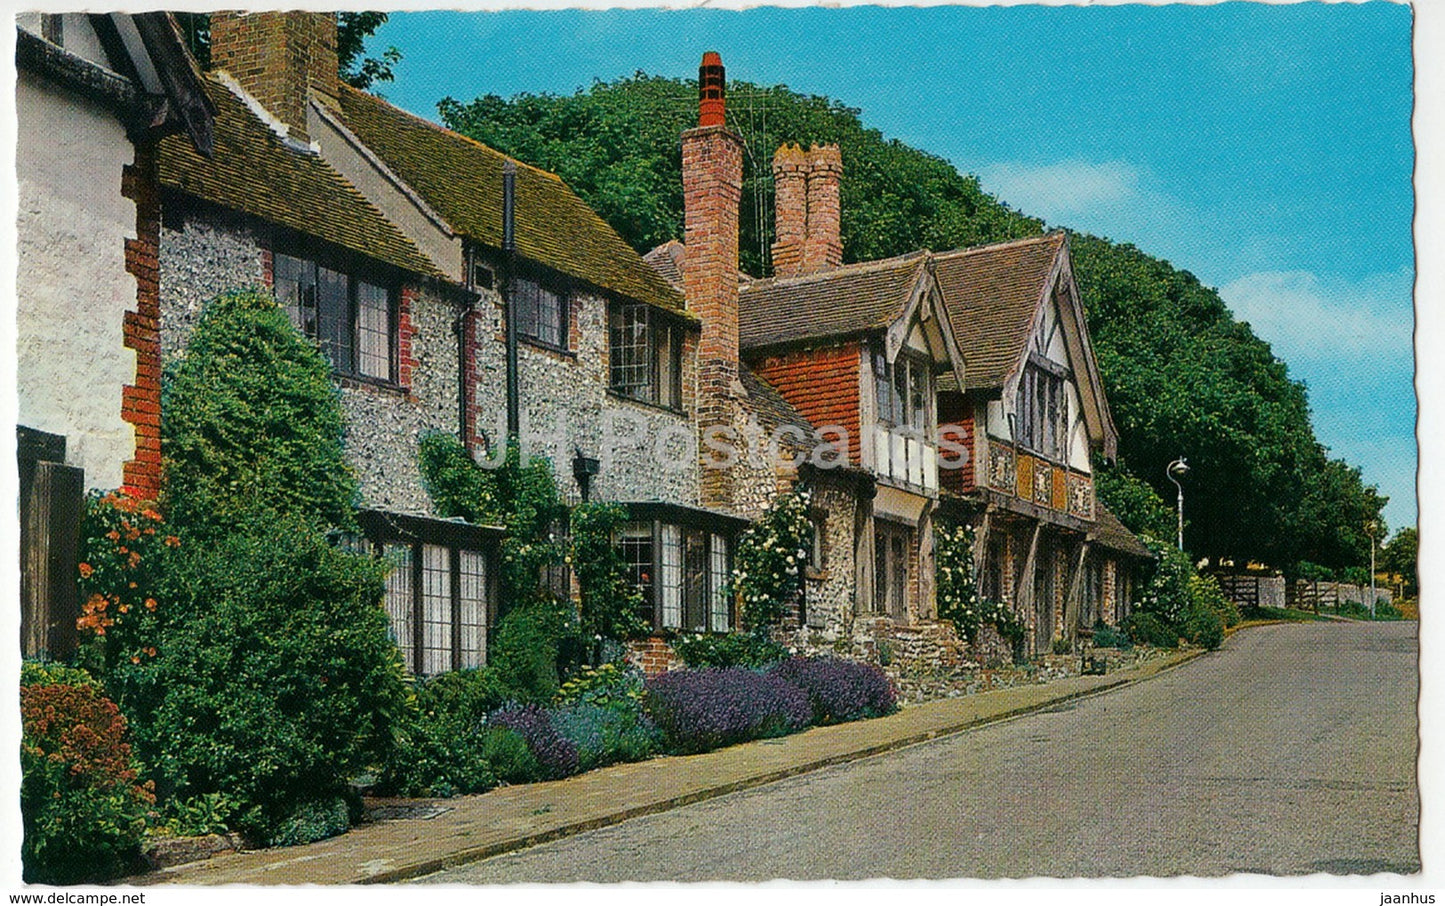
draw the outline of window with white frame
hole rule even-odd
[[[273,290],[277,301],[299,331],[317,342],[337,372],[386,381],[395,381],[394,353],[396,328],[392,289],[380,282],[327,266],[314,260],[276,252],[272,264]]]
[[[725,535],[699,528],[660,521],[641,521],[627,524],[617,535],[617,548],[632,582],[644,599],[642,619],[653,628],[693,632],[726,632],[732,628],[732,609],[726,593],[730,574],[730,547]]]
[[[875,469],[881,475],[929,489],[937,487],[937,455],[934,434],[934,370],[932,362],[920,355],[907,351],[901,352],[894,361],[888,361],[881,341],[874,346],[873,366],[876,414],[874,449]]]
[[[407,670],[417,675],[431,675],[452,670],[482,666],[486,663],[487,625],[491,609],[490,556],[473,537],[456,535],[456,526],[425,519],[364,511],[360,517],[366,532],[365,549],[382,559],[388,567],[383,603],[390,628]]]
[[[609,341],[610,387],[617,394],[674,409],[682,407],[682,355],[683,337],[681,327],[668,323],[650,306],[638,303],[614,303],[609,310]]]

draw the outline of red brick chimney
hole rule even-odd
[[[775,186],[776,240],[772,247],[774,276],[784,278],[807,275],[837,267],[842,263],[840,231],[840,188],[842,168],[840,151],[836,145],[814,146],[806,151],[797,145],[784,144],[776,152],[773,163]]]
[[[772,248],[772,260],[775,277],[783,278],[796,276],[802,273],[808,211],[807,196],[807,155],[798,145],[784,143],[776,152],[772,164],[775,189],[776,235]]]
[[[225,70],[272,115],[289,127],[289,135],[303,141],[310,140],[306,124],[306,103],[309,92],[332,107],[338,107],[340,94],[337,49],[337,26],[335,14],[296,10],[247,12],[213,11],[210,22],[212,67]]]
[[[743,142],[725,123],[725,71],[717,52],[705,52],[699,72],[700,125],[682,134],[682,168],[685,211],[685,258],[683,266],[684,291],[688,307],[702,323],[698,352],[698,424],[703,437],[711,426],[734,424],[733,388],[739,377],[738,313],[739,211],[742,183]],[[730,508],[732,504],[732,477],[729,469],[703,468],[701,501],[705,506]],[[709,450],[700,446],[706,463]]]
[[[841,154],[837,145],[813,146],[807,153],[807,231],[804,243],[803,264],[804,272],[810,274],[838,267],[843,262],[840,232],[841,207],[840,202],[840,187],[842,172]]]

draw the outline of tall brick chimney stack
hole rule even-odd
[[[837,145],[813,146],[807,153],[807,231],[804,243],[803,264],[804,272],[810,274],[838,267],[842,264],[840,226],[841,214],[840,189],[842,170],[841,154]]]
[[[808,202],[807,155],[798,145],[784,143],[776,152],[772,164],[775,189],[776,235],[772,248],[772,260],[775,277],[783,278],[796,276],[802,273],[805,238],[807,233]]]
[[[700,125],[682,134],[682,165],[685,217],[684,290],[688,307],[702,323],[698,352],[698,423],[704,439],[710,427],[735,423],[734,390],[739,371],[738,306],[739,209],[742,186],[743,142],[725,123],[725,70],[717,52],[705,52],[699,72]],[[702,473],[702,504],[709,507],[732,508],[732,470],[704,467]],[[707,446],[701,446],[704,464],[709,461]]]
[[[335,14],[295,10],[246,12],[220,10],[210,15],[212,68],[224,69],[274,117],[287,125],[291,136],[308,142],[306,103],[309,92],[332,107],[339,107],[340,84],[337,51],[337,24]]]
[[[780,279],[812,274],[840,266],[842,262],[840,231],[840,189],[842,168],[840,151],[836,145],[813,146],[806,151],[796,144],[783,144],[776,153],[773,162],[775,186],[776,240],[772,247],[774,275]]]

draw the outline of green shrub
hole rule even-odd
[[[576,626],[569,606],[558,603],[535,600],[508,612],[499,622],[492,639],[491,660],[497,681],[508,697],[524,703],[547,702],[553,698],[559,686],[559,673],[565,644],[574,653],[578,650]]]
[[[1093,643],[1096,648],[1110,648],[1122,650],[1128,650],[1132,644],[1127,634],[1100,621],[1094,627]]]
[[[697,669],[735,667],[763,668],[779,662],[788,656],[787,649],[767,635],[756,633],[730,633],[683,636],[676,639],[672,646],[675,653],[687,666]]]
[[[1190,581],[1195,574],[1193,565],[1185,554],[1172,545],[1165,544],[1149,536],[1144,536],[1142,540],[1156,557],[1155,570],[1144,591],[1138,606],[1140,612],[1152,614],[1169,624],[1179,625],[1189,610],[1192,599]],[[1144,640],[1130,632],[1137,642]]]
[[[102,695],[96,685],[88,679],[77,684],[30,682],[20,688],[23,842],[21,848],[24,880],[29,883],[68,884],[106,880],[135,867],[146,825],[146,814],[154,799],[148,784],[141,785],[129,744],[125,743],[126,721],[114,703]],[[31,668],[30,679],[39,679],[39,671],[50,668]]]
[[[178,836],[195,836],[225,832],[229,830],[232,817],[238,810],[238,803],[224,793],[207,793],[183,799],[173,798],[166,802],[162,814],[162,824],[172,833]]]
[[[1173,626],[1155,614],[1147,612],[1136,612],[1125,619],[1120,626],[1133,642],[1161,648],[1174,648],[1178,646],[1180,634]]]
[[[543,770],[538,760],[533,754],[524,737],[515,730],[504,727],[494,727],[488,726],[481,733],[481,753],[491,772],[498,779],[511,784],[531,783],[543,779]]]
[[[585,702],[575,702],[552,709],[551,720],[558,733],[576,746],[579,770],[585,771],[617,762],[631,762],[649,758],[660,750],[661,734],[642,714],[640,700],[630,700],[630,706],[617,703],[607,706]]]
[[[101,684],[86,670],[54,661],[38,660],[24,660],[21,665],[20,686],[39,685],[60,685],[92,688],[101,692]]]
[[[583,667],[561,685],[554,699],[557,704],[562,705],[580,702],[608,706],[630,707],[640,701],[644,682],[641,672],[624,664],[608,663],[595,667]]]
[[[414,704],[398,727],[395,743],[377,785],[384,792],[406,796],[448,796],[486,791],[497,784],[482,748],[482,733],[487,713],[501,704],[505,695],[492,670],[486,668],[451,672],[416,681]]]
[[[242,290],[219,296],[207,305],[182,357],[168,369],[163,383],[162,430],[166,480],[163,501],[169,518],[192,533],[225,534],[239,517],[258,508],[301,515],[320,526],[351,526],[359,496],[355,476],[345,459],[342,443],[344,424],[339,392],[332,379],[332,367],[315,344],[301,335],[269,294],[256,290]]]
[[[570,521],[571,550],[568,556],[580,589],[580,633],[585,639],[621,641],[645,635],[649,628],[640,615],[643,603],[642,596],[631,580],[613,540],[614,533],[627,521],[627,511],[618,504],[583,504],[573,510]]]
[[[1191,643],[1212,650],[1217,649],[1222,644],[1224,636],[1224,624],[1219,613],[1206,603],[1197,599],[1191,602],[1190,609],[1181,625],[1181,635]]]
[[[349,777],[371,763],[382,761],[405,706],[403,671],[380,601],[384,585],[381,564],[337,549],[303,517],[273,515],[254,518],[208,543],[182,547],[167,581],[167,604],[160,623],[157,656],[118,670],[106,680],[133,721],[138,747],[165,794],[183,798],[222,792],[238,802],[237,828],[265,840],[296,803],[343,793]]]
[[[1217,614],[1224,627],[1228,628],[1238,625],[1242,619],[1240,610],[1236,603],[1224,596],[1216,579],[1212,576],[1195,575],[1190,578],[1189,587],[1192,600]]]
[[[346,797],[338,795],[303,800],[289,809],[285,815],[276,822],[266,842],[267,846],[288,846],[304,844],[335,836],[348,830],[352,822],[352,810]]]

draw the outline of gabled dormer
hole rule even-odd
[[[945,487],[956,492],[993,494],[1084,521],[1093,521],[1095,512],[1091,473],[1091,454],[1114,457],[1117,438],[1092,350],[1072,266],[1066,233],[1056,232],[1044,236],[937,255],[937,274],[969,369],[962,381],[946,380],[940,394],[940,422],[958,426],[950,435],[968,451],[962,468],[946,470]]]
[[[963,370],[962,359],[927,251],[889,259],[844,266],[803,277],[759,281],[743,286],[739,301],[742,353],[755,370],[806,416],[830,442],[842,438],[828,429],[847,433],[850,465],[872,474],[885,484],[929,493],[938,490],[936,401],[939,376]]]

